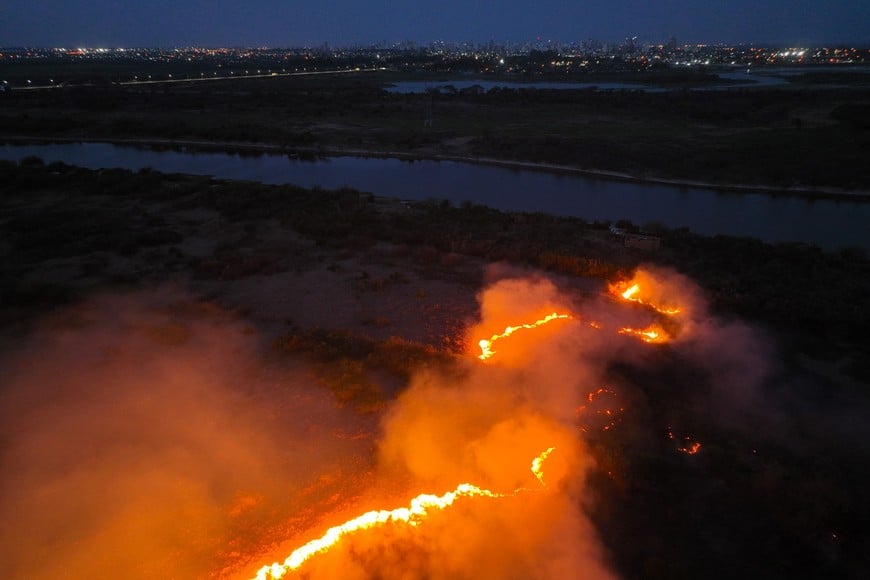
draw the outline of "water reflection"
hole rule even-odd
[[[870,235],[866,229],[870,219],[870,203],[769,195],[757,193],[729,193],[693,187],[635,183],[446,161],[405,161],[379,158],[333,157],[313,161],[273,154],[253,156],[213,152],[196,152],[127,147],[98,143],[0,146],[0,159],[17,160],[34,154],[47,162],[59,161],[91,168],[118,167],[136,170],[147,166],[159,171],[211,175],[221,178],[252,180],[275,184],[291,183],[305,187],[339,188],[346,186],[380,195],[414,200],[447,199],[456,204],[468,201],[510,211],[540,212],[580,217],[590,221],[613,221],[625,219],[641,225],[654,221],[671,228],[686,227],[698,233],[756,237],[769,242],[792,241],[811,243],[830,249],[852,245],[870,249]]]

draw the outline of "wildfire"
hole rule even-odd
[[[629,327],[625,327],[618,330],[619,334],[629,335],[634,336],[648,343],[664,343],[669,340],[669,336],[660,328],[656,326],[652,326],[645,329],[637,329]]]
[[[550,447],[532,460],[531,470],[536,477],[542,485],[546,485],[544,481],[544,477],[542,469],[542,464],[547,458],[555,449],[555,447]]]
[[[488,359],[494,355],[496,351],[492,347],[493,343],[501,339],[509,336],[519,330],[526,329],[530,329],[542,326],[554,320],[561,319],[568,319],[573,318],[569,315],[554,312],[538,320],[533,323],[516,326],[508,326],[501,334],[495,334],[489,339],[481,339],[478,344],[481,350],[481,354],[477,356],[480,360],[484,360]]]
[[[626,300],[638,303],[646,306],[658,312],[669,316],[679,314],[682,309],[673,307],[666,307],[662,305],[654,303],[641,297],[641,287],[637,282],[621,292],[619,286],[611,286],[611,292],[617,294]]]
[[[527,490],[523,488],[517,489],[511,494],[496,493],[468,483],[461,483],[453,490],[438,496],[431,494],[421,494],[411,500],[408,507],[402,507],[391,510],[375,510],[367,512],[342,524],[329,528],[324,535],[309,542],[293,551],[284,562],[263,566],[252,580],[279,579],[289,572],[297,569],[309,559],[317,554],[325,552],[338,543],[344,536],[357,531],[374,528],[392,522],[402,522],[415,527],[427,517],[431,509],[442,510],[450,506],[460,497],[472,497],[499,498],[508,497]],[[550,447],[532,460],[531,470],[540,483],[545,486],[542,468],[543,463],[556,447]]]
[[[622,293],[622,297],[627,300],[633,300],[633,296],[638,293],[640,289],[638,284],[635,284]]]

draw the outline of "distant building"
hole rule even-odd
[[[624,239],[624,243],[625,247],[631,247],[649,251],[655,251],[659,249],[660,245],[660,237],[641,234],[625,234]]]
[[[648,251],[657,251],[660,247],[661,240],[660,237],[647,234],[637,233],[630,233],[626,230],[611,224],[609,231],[612,237],[623,242],[624,247],[630,247]]]

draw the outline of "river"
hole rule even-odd
[[[438,81],[397,81],[386,87],[387,92],[402,94],[419,94],[432,91],[439,92],[461,91],[470,89],[475,86],[484,91],[495,89],[525,90],[529,89],[552,90],[637,91],[655,93],[686,90],[688,88],[682,84],[668,87],[651,84],[605,81],[598,82],[544,81],[514,82],[502,80],[474,79],[453,79]],[[744,69],[737,71],[720,72],[716,75],[727,83],[707,83],[687,87],[692,91],[705,91],[784,86],[788,84],[787,79],[780,75],[779,69],[751,74]],[[792,71],[793,76],[801,71]]]
[[[702,234],[753,237],[769,242],[805,242],[831,250],[853,245],[870,250],[870,203],[773,195],[762,193],[732,193],[701,188],[596,179],[584,176],[447,161],[421,161],[343,156],[307,161],[276,154],[253,156],[219,152],[164,150],[99,143],[66,143],[56,144],[0,145],[0,159],[17,160],[34,155],[48,162],[58,161],[90,168],[118,167],[134,170],[149,167],[159,171],[209,175],[219,178],[246,180],[332,189],[346,186],[378,195],[411,200],[446,199],[456,204],[470,202],[510,211],[540,212],[582,218],[589,221],[629,220],[639,225],[655,222],[671,228],[685,227]]]

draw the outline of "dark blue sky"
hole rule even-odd
[[[570,1],[566,0],[443,0],[427,2],[416,0],[167,0],[114,1],[108,0],[6,0],[0,12],[0,46],[26,45],[37,46],[288,46],[315,45],[327,42],[333,45],[409,40],[424,42],[441,39],[451,41],[522,41],[537,38],[568,41],[592,38],[613,42],[634,34],[643,40],[661,41],[672,35],[681,43],[710,42],[762,42],[795,45],[846,43],[870,44],[870,0],[611,0]]]

